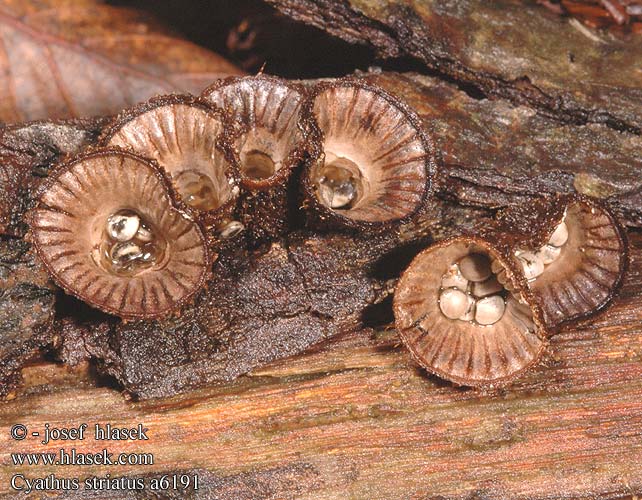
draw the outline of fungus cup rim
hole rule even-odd
[[[30,227],[30,238],[36,253],[52,280],[66,293],[97,309],[125,320],[156,319],[168,317],[179,312],[184,306],[192,301],[197,293],[202,290],[210,277],[212,264],[216,259],[217,255],[212,253],[209,248],[206,235],[198,221],[194,219],[191,209],[177,196],[172,183],[165,171],[160,167],[156,161],[136,154],[126,149],[115,147],[107,148],[90,148],[72,158],[57,164],[49,176],[37,189],[37,204],[27,214],[26,219]],[[84,294],[76,291],[71,284],[61,278],[51,265],[47,253],[35,236],[35,231],[32,227],[36,210],[40,209],[42,196],[57,183],[59,177],[79,164],[95,158],[104,158],[110,156],[124,156],[145,165],[161,184],[167,196],[168,208],[177,211],[179,215],[192,224],[198,235],[204,252],[204,260],[202,270],[192,289],[169,307],[161,311],[150,314],[145,312],[124,314],[117,308],[91,300]]]
[[[600,210],[609,220],[616,236],[621,251],[617,276],[606,297],[600,304],[587,312],[564,317],[564,319],[546,324],[550,335],[555,334],[571,324],[590,319],[600,315],[620,292],[627,272],[630,266],[630,256],[628,238],[624,228],[615,215],[609,203],[603,200],[578,193],[569,193],[540,197],[531,208],[539,219],[540,214],[545,219],[541,223],[529,227],[536,231],[529,233],[515,230],[510,220],[511,207],[504,208],[495,215],[496,226],[490,229],[481,230],[482,234],[487,237],[495,232],[504,245],[513,251],[517,248],[533,251],[537,250],[546,243],[558,224],[562,221],[569,208],[573,205],[583,205],[591,209]],[[543,310],[543,300],[537,292],[533,291],[533,296]]]
[[[310,149],[311,134],[307,118],[303,112],[310,96],[308,88],[301,84],[262,73],[254,75],[240,76],[232,76],[217,80],[206,88],[200,95],[198,100],[212,106],[216,106],[211,100],[211,95],[224,88],[233,86],[246,81],[253,82],[265,82],[271,85],[276,85],[284,87],[299,94],[301,98],[301,102],[296,125],[302,137],[283,160],[283,166],[272,175],[264,179],[255,179],[244,174],[239,153],[234,144],[238,139],[252,130],[253,124],[245,123],[240,119],[232,117],[232,113],[226,109],[221,110],[228,121],[228,130],[225,141],[224,146],[235,163],[238,172],[240,185],[245,189],[251,192],[267,191],[273,187],[283,184],[305,159],[306,154]]]
[[[405,346],[415,361],[424,369],[431,374],[460,386],[488,389],[500,388],[510,384],[523,374],[539,364],[547,347],[547,329],[539,302],[536,301],[523,273],[501,246],[497,246],[484,238],[467,234],[463,234],[442,240],[429,246],[416,255],[398,280],[393,299],[393,310],[396,328]],[[415,327],[410,325],[402,329],[398,325],[402,307],[399,297],[399,290],[405,286],[409,270],[419,261],[435,251],[444,249],[451,245],[460,243],[472,244],[483,248],[507,270],[507,277],[513,289],[512,294],[517,294],[531,310],[533,322],[536,328],[535,334],[542,343],[532,361],[520,369],[506,376],[490,380],[476,379],[469,379],[452,375],[430,365],[423,359],[407,336],[407,331]],[[492,324],[483,328],[493,328]]]
[[[100,134],[96,144],[100,148],[116,148],[127,151],[151,161],[163,169],[169,180],[177,197],[181,200],[182,204],[206,225],[216,225],[226,213],[234,210],[240,198],[240,192],[234,193],[234,187],[240,187],[241,177],[237,160],[231,153],[228,142],[228,137],[234,132],[224,111],[194,95],[173,93],[166,95],[156,96],[146,101],[125,109],[109,121]],[[183,201],[173,179],[164,166],[154,159],[141,154],[133,148],[111,145],[110,142],[117,132],[133,120],[161,107],[174,105],[184,105],[201,110],[221,123],[221,131],[215,142],[215,149],[222,154],[228,164],[228,168],[225,175],[230,182],[231,196],[227,201],[217,208],[212,210],[203,210],[189,205]]]
[[[372,83],[361,77],[349,76],[335,80],[317,83],[311,87],[302,112],[310,127],[311,145],[310,152],[311,156],[302,173],[301,182],[307,204],[317,212],[317,216],[326,221],[334,222],[342,228],[360,231],[376,231],[398,226],[410,221],[424,209],[435,192],[436,187],[439,161],[434,140],[430,134],[424,128],[422,120],[415,110],[402,100],[379,86]],[[325,155],[323,146],[325,137],[319,125],[314,112],[314,105],[317,97],[327,91],[336,88],[356,88],[371,92],[402,112],[405,118],[416,132],[425,152],[423,161],[425,177],[422,195],[420,200],[412,211],[404,216],[378,221],[370,221],[354,219],[328,207],[319,200],[315,194],[311,178],[312,168],[325,160]]]

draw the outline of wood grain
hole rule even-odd
[[[518,104],[526,104],[543,113],[571,123],[582,124],[598,123],[640,134],[642,122],[639,110],[642,103],[642,95],[639,91],[642,76],[637,69],[641,55],[642,37],[630,34],[613,32],[607,33],[585,26],[578,20],[558,16],[533,2],[512,0],[463,0],[455,2],[424,0],[266,0],[288,16],[317,27],[348,42],[368,45],[374,48],[382,58],[412,57],[424,64],[432,72],[438,72],[490,97],[504,97]]]
[[[606,314],[554,337],[544,363],[508,389],[491,393],[458,388],[427,375],[412,362],[394,330],[345,334],[304,355],[277,362],[227,385],[139,403],[126,400],[109,380],[96,377],[92,367],[74,371],[51,363],[24,369],[26,384],[0,407],[0,494],[15,497],[8,489],[10,476],[20,471],[29,477],[148,474],[199,469],[203,488],[189,498],[426,499],[496,499],[621,498],[642,492],[642,234],[630,233],[634,248],[631,272],[620,296]],[[474,207],[492,208],[527,202],[540,193],[579,191],[609,200],[630,227],[642,227],[639,92],[633,86],[638,82],[639,41],[627,45],[619,39],[603,44],[561,19],[534,16],[535,8],[507,0],[498,4],[479,2],[403,2],[413,10],[378,8],[375,0],[318,1],[290,0],[306,18],[350,40],[370,43],[387,56],[409,54],[463,84],[459,86],[422,75],[381,74],[368,76],[414,106],[437,139],[445,161],[440,196],[456,202],[469,221],[477,218]],[[88,34],[73,19],[106,19],[94,2],[66,0],[68,17],[50,16],[52,0],[30,2],[5,0],[0,35],[6,43],[0,62],[23,57],[24,86],[12,87],[16,74],[0,78],[6,120],[109,112],[106,104],[122,107],[134,102],[139,85],[154,92],[196,87],[202,74],[199,49],[181,44],[162,36],[111,37],[95,25]],[[109,450],[154,453],[155,465],[143,467],[13,467],[10,453],[59,450],[60,444],[41,445],[37,439],[10,441],[9,426],[19,422],[41,432],[45,422],[53,426],[104,423],[130,427],[142,423],[149,428],[150,441],[108,444]],[[34,166],[45,166],[75,147],[42,148],[48,155],[34,155],[31,148],[42,143],[39,127],[29,126],[28,134],[5,130],[2,153],[30,177]],[[64,91],[62,61],[83,61],[95,74],[106,75],[104,94],[80,83],[73,94]],[[14,204],[26,199],[27,188],[11,197],[9,222],[21,220]],[[107,445],[88,439],[76,447],[79,452],[99,451]],[[93,498],[150,498],[146,492],[120,495],[110,491]],[[332,19],[321,8],[311,20],[306,5],[334,6]],[[133,30],[138,22],[124,16],[117,24]],[[81,129],[72,144],[92,142]],[[453,216],[445,209],[440,225],[446,226]],[[158,54],[175,67],[159,66]],[[121,93],[112,76],[132,94]],[[78,35],[69,41],[62,32]],[[572,71],[589,75],[578,79]],[[72,498],[88,498],[82,491]]]

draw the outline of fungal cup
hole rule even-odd
[[[225,132],[224,120],[219,113],[187,96],[170,96],[155,99],[122,113],[103,133],[102,143],[108,147],[117,146],[154,160],[168,173],[182,201],[191,208],[207,226],[218,225],[232,211],[239,193],[238,176],[234,164],[229,161],[220,143]]]
[[[30,226],[36,251],[56,283],[68,293],[103,311],[128,319],[163,317],[177,312],[203,285],[208,274],[210,261],[205,238],[198,225],[186,215],[184,207],[177,203],[169,181],[158,166],[139,156],[121,150],[107,149],[84,154],[57,168],[44,185],[38,204],[30,216]]]
[[[218,108],[223,109],[236,128],[229,136],[230,153],[238,166],[242,191],[238,221],[244,225],[248,241],[252,246],[286,233],[289,224],[291,199],[290,186],[293,171],[301,165],[307,148],[307,138],[300,114],[304,96],[303,90],[298,86],[284,80],[260,74],[256,76],[226,79],[216,83],[204,91],[202,98]]]
[[[245,188],[252,190],[270,189],[281,177],[287,177],[291,169],[297,167],[303,153],[305,137],[300,125],[300,112],[304,97],[299,87],[284,80],[263,75],[241,78],[232,78],[218,82],[204,91],[202,95],[203,99],[226,112],[229,117],[238,127],[232,143],[239,162],[242,183]]]
[[[324,221],[333,227],[370,228],[394,225],[410,219],[422,209],[431,194],[435,170],[434,149],[431,141],[422,129],[420,119],[409,107],[383,90],[360,80],[349,79],[330,84],[320,84],[314,90],[306,111],[313,121],[319,144],[316,158],[304,172],[302,181],[307,203],[318,221]]]
[[[511,234],[520,234],[515,222],[518,218],[539,219],[531,227],[530,238],[523,238],[515,244],[514,259],[523,269],[536,298],[540,301],[547,327],[552,331],[564,325],[600,311],[609,303],[619,288],[627,265],[628,257],[627,243],[623,230],[608,208],[597,200],[578,195],[567,195],[531,205],[532,214],[525,214],[520,211],[513,215],[501,214],[502,230]]]
[[[524,285],[524,278],[519,269],[489,242],[479,238],[461,236],[435,244],[418,255],[403,274],[395,291],[394,306],[396,324],[404,343],[421,365],[429,371],[458,384],[474,386],[496,386],[505,384],[537,362],[544,348],[544,331],[541,313]],[[496,262],[510,284],[508,288],[500,285],[490,263]]]

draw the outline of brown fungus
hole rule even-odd
[[[322,146],[318,153],[317,161],[313,161],[303,174],[303,187],[307,204],[317,222],[334,227],[367,228],[382,228],[408,220],[422,209],[432,192],[436,167],[433,143],[423,130],[420,119],[411,108],[380,88],[357,79],[346,79],[331,83],[323,83],[316,86],[305,113],[311,116]]]
[[[403,274],[396,288],[394,299],[395,322],[403,341],[417,361],[430,372],[458,384],[470,386],[498,386],[508,383],[539,360],[545,346],[543,322],[540,310],[533,300],[521,270],[497,248],[487,241],[480,238],[463,236],[442,241],[426,249],[417,256]],[[491,261],[498,262],[509,286],[501,286],[491,268]]]
[[[207,89],[202,97],[224,111],[237,125],[236,133],[230,140],[231,151],[239,166],[242,191],[239,220],[246,226],[249,240],[254,244],[287,231],[290,208],[289,195],[292,173],[300,165],[306,150],[306,135],[300,121],[300,112],[304,97],[302,88],[287,81],[260,74],[241,78],[235,77],[219,81]]]
[[[216,226],[221,232],[226,230],[236,203],[239,192],[237,172],[233,162],[229,161],[221,144],[225,131],[224,120],[219,113],[189,96],[172,95],[153,99],[121,114],[103,133],[102,144],[108,147],[114,146],[124,148],[142,156],[156,160],[168,173],[182,201],[193,209],[206,226]]]
[[[191,298],[205,284],[210,262],[204,235],[197,224],[186,216],[185,207],[176,204],[170,184],[161,169],[151,162],[129,152],[107,149],[84,154],[57,168],[41,188],[42,194],[30,217],[31,233],[37,253],[56,283],[68,293],[101,310],[128,319],[163,317],[175,312]]]
[[[523,207],[509,208],[497,215],[501,230],[516,236],[517,241],[512,243],[514,260],[521,265],[535,295],[540,301],[547,327],[552,330],[570,322],[592,315],[606,307],[620,287],[628,262],[627,242],[624,231],[610,210],[602,202],[580,195],[563,195],[548,199],[543,199]]]

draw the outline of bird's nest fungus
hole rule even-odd
[[[41,187],[39,202],[30,215],[31,236],[38,254],[54,281],[65,291],[96,308],[123,319],[152,319],[177,314],[202,290],[218,255],[229,251],[238,256],[296,231],[337,232],[367,241],[368,235],[396,235],[403,225],[418,221],[433,202],[438,163],[433,142],[415,111],[393,95],[360,79],[346,79],[306,86],[260,75],[219,81],[198,97],[167,95],[122,112],[103,130],[98,147],[54,167]],[[400,278],[394,297],[394,314],[401,337],[417,361],[430,372],[462,385],[495,386],[509,382],[539,361],[549,336],[564,325],[604,309],[621,284],[627,257],[624,233],[606,205],[585,197],[570,195],[542,199],[526,207],[507,208],[473,235],[465,234],[435,243],[418,254]]]

